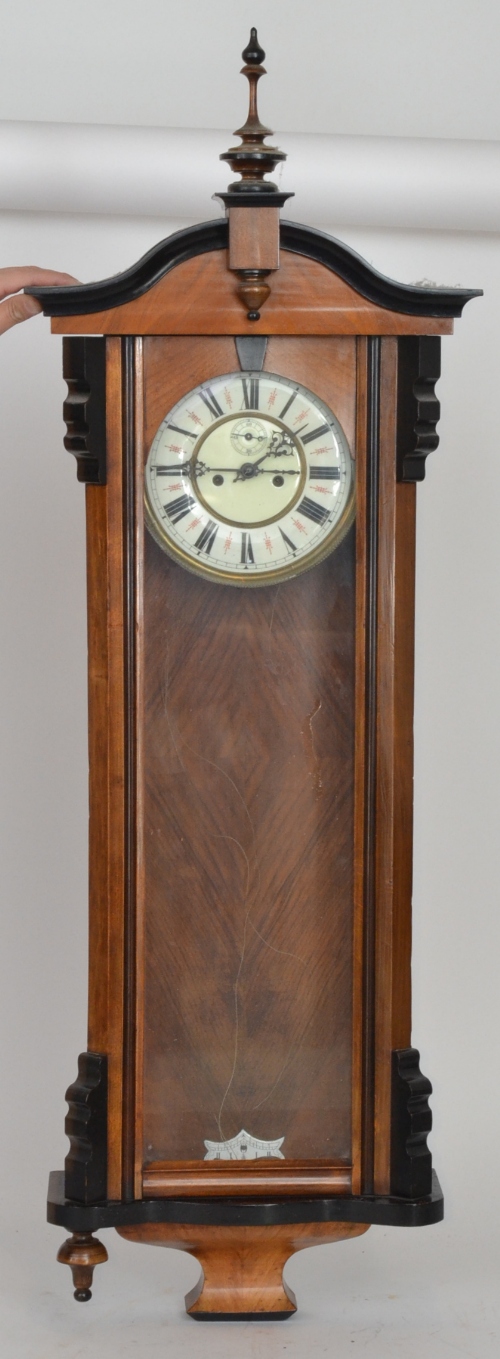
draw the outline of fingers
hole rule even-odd
[[[34,298],[24,294],[18,294],[8,298],[8,299],[0,304],[0,335],[20,322],[25,320],[34,315],[42,310],[41,304]]]
[[[52,270],[46,270],[33,266],[0,269],[0,300],[29,286],[70,286],[76,284],[77,280],[68,274]]]
[[[40,312],[42,307],[38,300],[26,294],[20,293],[21,289],[32,286],[71,286],[78,282],[73,276],[56,271],[42,269],[34,266],[0,269],[0,335],[17,324]]]

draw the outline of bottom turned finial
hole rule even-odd
[[[260,309],[270,296],[271,288],[264,280],[268,277],[269,270],[256,270],[236,270],[237,276],[241,281],[237,290],[238,296],[247,310],[247,319],[252,320],[260,319]]]
[[[95,1266],[108,1260],[108,1253],[103,1244],[90,1233],[75,1233],[64,1242],[58,1252],[57,1258],[59,1262],[69,1265],[72,1272],[75,1300],[83,1302],[89,1301],[92,1295],[91,1288],[94,1270]]]

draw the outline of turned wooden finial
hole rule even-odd
[[[242,53],[244,64],[242,71],[249,81],[249,106],[247,119],[244,125],[236,130],[234,135],[241,137],[242,145],[229,148],[227,152],[221,154],[220,159],[228,162],[235,173],[239,173],[242,178],[229,186],[229,193],[278,192],[277,186],[270,181],[264,181],[264,174],[273,171],[278,163],[286,159],[286,154],[276,147],[264,145],[265,138],[272,134],[272,130],[260,122],[257,106],[257,86],[260,79],[266,72],[262,63],[265,58],[265,53],[259,45],[256,28],[251,28],[249,44]]]
[[[67,1264],[71,1269],[73,1279],[75,1300],[83,1302],[89,1301],[92,1295],[91,1290],[94,1269],[98,1264],[106,1262],[108,1258],[107,1250],[103,1244],[89,1232],[76,1232],[63,1243],[58,1251],[57,1260],[61,1263]]]
[[[249,81],[249,107],[246,121],[233,135],[241,137],[241,145],[231,147],[219,156],[241,177],[229,185],[227,192],[217,195],[225,205],[229,221],[229,268],[235,272],[240,281],[237,293],[250,321],[260,320],[260,308],[271,294],[267,276],[279,267],[279,209],[291,194],[281,192],[275,183],[265,178],[287,155],[275,146],[266,145],[265,140],[273,131],[260,122],[257,105],[257,88],[260,77],[266,73],[263,64],[265,53],[259,44],[256,29],[252,27],[249,42],[242,54],[244,64],[242,71]]]

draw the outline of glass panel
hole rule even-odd
[[[174,563],[145,530],[144,844],[145,848],[144,1161],[200,1160],[218,1153],[206,1143],[225,1143],[244,1132],[286,1158],[350,1158],[352,1022],[354,655],[354,528],[326,561],[294,580],[253,590],[205,582]],[[244,1159],[256,1150],[243,1139],[231,1153]]]

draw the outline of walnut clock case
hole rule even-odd
[[[444,1203],[427,1144],[430,1087],[411,1042],[410,993],[415,486],[437,441],[440,340],[475,292],[405,286],[382,277],[338,240],[279,218],[285,195],[263,176],[283,158],[257,117],[256,90],[264,56],[254,29],[243,57],[250,86],[250,111],[238,145],[222,156],[241,177],[222,196],[227,216],[169,236],[125,274],[90,286],[32,290],[64,345],[66,447],[76,455],[78,480],[87,484],[90,798],[90,967],[88,1048],[67,1093],[70,1148],[64,1171],[50,1177],[48,1216],[72,1233],[57,1257],[72,1266],[76,1299],[89,1299],[93,1267],[108,1256],[94,1231],[113,1226],[128,1240],[188,1249],[202,1264],[201,1282],[185,1303],[195,1319],[285,1319],[296,1307],[281,1270],[294,1250],[362,1234],[371,1223],[418,1226],[440,1221]]]

